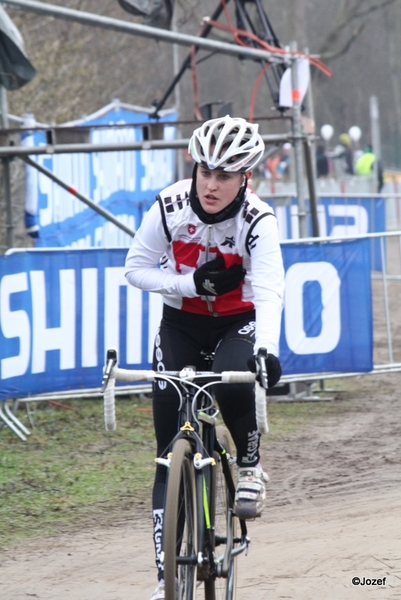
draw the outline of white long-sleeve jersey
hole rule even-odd
[[[284,273],[276,219],[270,206],[262,201],[247,187],[244,202],[239,212],[232,218],[210,225],[203,223],[192,209],[189,202],[190,180],[182,180],[164,189],[144,218],[126,258],[126,278],[130,284],[143,290],[162,293],[164,304],[187,312],[218,317],[239,314],[255,309],[256,313],[255,336],[255,351],[264,346],[268,352],[278,356],[278,350],[284,287]],[[201,265],[221,255],[227,268],[240,263],[246,271],[244,282],[236,289],[222,296],[210,297],[199,296],[196,291],[193,273]]]

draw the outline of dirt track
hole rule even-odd
[[[328,417],[296,433],[286,434],[272,445],[263,447],[264,461],[270,475],[268,504],[261,520],[248,526],[252,541],[249,555],[239,560],[238,600],[276,600],[284,598],[298,600],[339,600],[376,598],[401,599],[401,470],[400,461],[401,373],[354,379],[348,383],[354,391],[338,394],[334,400],[339,406],[338,415]],[[120,522],[114,528],[99,528],[78,535],[34,542],[14,548],[0,557],[0,599],[5,600],[26,600],[30,598],[42,600],[147,600],[156,582],[152,553],[150,508],[133,519]],[[368,580],[386,580],[380,585],[352,585],[352,577]]]

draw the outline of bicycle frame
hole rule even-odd
[[[116,379],[127,382],[148,380],[152,382],[162,380],[171,384],[179,396],[179,429],[168,447],[156,461],[168,468],[167,493],[165,511],[170,513],[172,526],[165,519],[163,529],[163,548],[159,561],[165,566],[166,600],[175,598],[175,582],[176,570],[182,571],[182,589],[179,593],[179,599],[188,600],[194,598],[197,580],[205,581],[205,598],[215,600],[217,579],[226,579],[225,599],[232,599],[235,592],[235,557],[248,549],[250,543],[245,520],[238,519],[241,529],[239,538],[233,532],[235,487],[231,471],[230,441],[227,430],[221,427],[220,434],[224,443],[218,441],[216,435],[216,419],[219,413],[209,388],[220,383],[255,383],[255,373],[231,371],[217,373],[208,371],[196,372],[194,367],[187,367],[178,372],[158,372],[151,370],[130,370],[117,368],[117,354],[115,350],[108,350],[102,385],[106,429],[111,432],[116,428],[114,389]],[[266,401],[264,389],[255,385],[256,417],[260,432],[268,431],[266,416]],[[223,526],[227,532],[225,536],[219,536],[215,530],[217,477],[219,472],[219,479],[224,479],[221,498]],[[180,552],[182,537],[180,531],[181,514],[185,515],[191,534],[187,532],[185,540],[189,550],[185,554]],[[224,551],[218,557],[214,549],[220,545],[225,545]],[[167,529],[169,542],[168,555],[164,543],[164,537]],[[185,512],[181,513],[181,499],[185,501]],[[216,464],[216,460],[221,463],[222,476]],[[174,459],[175,447],[178,454]],[[186,481],[192,491],[188,491]]]
[[[176,442],[180,439],[184,439],[190,442],[193,452],[196,477],[196,488],[198,517],[197,521],[199,546],[197,557],[193,559],[200,567],[202,563],[209,563],[214,573],[219,577],[226,577],[228,572],[228,566],[230,559],[247,550],[250,542],[245,521],[239,520],[241,531],[241,538],[218,538],[218,544],[225,544],[225,554],[217,559],[213,555],[205,556],[201,544],[206,532],[209,537],[210,546],[212,546],[211,533],[210,504],[210,496],[206,490],[210,485],[210,477],[207,471],[207,466],[215,467],[213,452],[217,452],[220,456],[224,476],[232,505],[234,504],[235,486],[229,468],[229,458],[225,450],[218,441],[215,434],[216,420],[219,412],[214,403],[210,394],[206,392],[210,403],[205,406],[204,401],[205,387],[219,382],[219,377],[208,372],[193,373],[192,378],[189,366],[187,367],[189,380],[180,380],[182,396],[179,408],[180,420],[180,428],[168,447],[173,449]],[[167,451],[167,457],[158,457],[155,461],[169,468],[171,460],[171,453]],[[177,557],[177,564],[187,564],[187,559]],[[202,386],[202,380],[205,376],[208,380]],[[162,379],[169,379],[169,375],[164,375]],[[234,518],[231,510],[230,520]],[[230,534],[232,528],[226,528]],[[239,545],[234,548],[234,543]]]

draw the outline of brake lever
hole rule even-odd
[[[255,358],[258,368],[258,373],[260,380],[260,384],[264,389],[268,390],[268,376],[266,366],[266,361],[265,359],[267,355],[267,351],[263,348],[259,350],[260,354],[256,355]]]
[[[106,365],[104,371],[101,388],[101,393],[104,393],[107,387],[110,377],[112,369],[117,363],[117,352],[115,348],[107,350],[106,358]]]

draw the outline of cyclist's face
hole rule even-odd
[[[207,213],[214,214],[219,212],[228,206],[237,196],[240,188],[247,179],[250,173],[230,173],[220,170],[211,170],[201,165],[197,168],[196,183],[196,189],[201,206]]]

